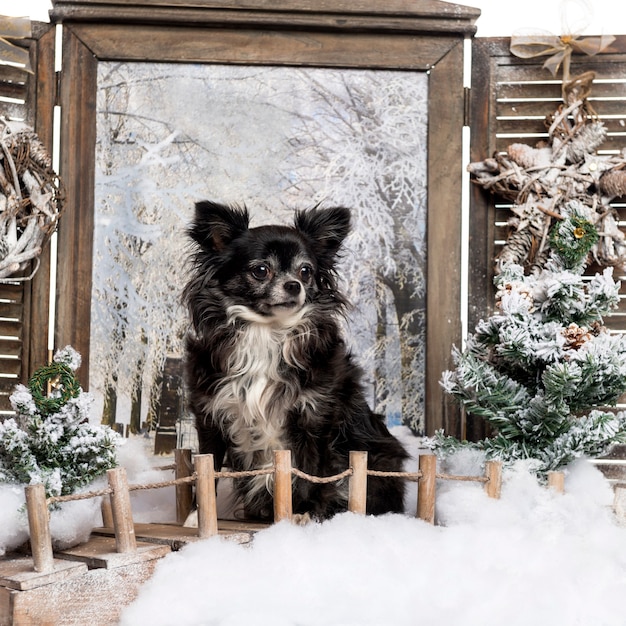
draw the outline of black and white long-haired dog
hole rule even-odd
[[[190,312],[191,327],[186,340],[186,382],[190,409],[195,414],[200,453],[213,453],[217,470],[222,467],[226,454],[230,465],[236,471],[270,467],[275,449],[291,449],[293,466],[315,476],[332,476],[347,469],[349,450],[367,451],[369,469],[400,472],[407,454],[401,444],[390,434],[381,416],[370,411],[363,394],[360,368],[355,364],[341,336],[339,321],[348,303],[338,290],[335,265],[340,247],[350,228],[350,212],[347,208],[312,209],[296,213],[294,227],[279,225],[250,228],[248,210],[205,201],[197,203],[189,234],[194,243],[192,276],[182,294]],[[347,509],[348,481],[318,484],[295,478],[293,490],[293,510],[320,520]],[[250,517],[270,520],[273,509],[270,483],[265,475],[237,480],[234,487]],[[404,481],[390,477],[369,477],[367,511],[372,514],[403,511]]]

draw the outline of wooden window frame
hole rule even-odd
[[[88,381],[94,214],[97,64],[102,61],[223,63],[422,71],[428,73],[428,162],[426,350],[425,417],[428,435],[440,427],[452,434],[461,435],[460,412],[440,388],[441,373],[451,367],[451,347],[461,342],[460,305],[461,255],[462,133],[464,122],[463,56],[465,37],[474,34],[478,10],[431,0],[415,3],[393,0],[380,9],[372,0],[320,2],[313,11],[305,0],[228,2],[202,0],[186,7],[185,3],[148,0],[137,2],[54,1],[53,20],[63,21],[63,68],[60,93],[61,115],[61,174],[67,190],[67,206],[59,227],[55,345],[72,344],[84,357],[79,379]]]

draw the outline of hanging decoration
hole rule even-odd
[[[62,182],[53,169],[51,157],[33,130],[23,123],[0,118],[0,282],[11,282],[31,280],[39,266],[39,259],[43,246],[55,229],[63,207],[64,195]],[[31,261],[35,262],[31,273],[25,276],[20,274],[30,265]]]
[[[510,232],[503,248],[496,261],[496,273],[510,262],[522,265],[528,271],[538,270],[544,266],[550,250],[550,234],[556,223],[564,218],[563,210],[573,202],[590,209],[590,224],[597,235],[589,253],[589,259],[603,266],[626,267],[626,237],[618,226],[618,216],[610,204],[616,198],[626,195],[626,152],[616,155],[598,155],[596,151],[606,139],[606,129],[588,100],[595,73],[586,72],[563,84],[563,104],[546,119],[549,139],[534,146],[518,143],[510,144],[505,153],[497,153],[481,162],[472,163],[467,167],[476,183],[511,203],[513,216],[509,221]]]

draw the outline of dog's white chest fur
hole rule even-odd
[[[251,322],[239,329],[234,349],[229,358],[227,371],[212,401],[212,410],[214,417],[218,417],[224,432],[232,443],[238,459],[248,469],[256,469],[272,464],[272,451],[285,448],[285,423],[288,410],[294,403],[294,389],[281,373],[288,358],[289,337],[293,332],[293,328],[265,323]]]

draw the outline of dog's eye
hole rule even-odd
[[[300,268],[300,278],[303,282],[307,282],[311,279],[313,274],[313,270],[310,266],[306,265],[305,265]]]
[[[269,267],[264,264],[255,265],[251,270],[252,275],[255,279],[259,280],[263,280],[267,279],[270,273]]]

